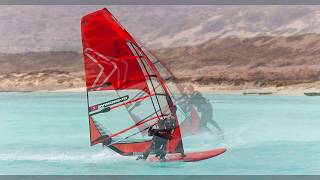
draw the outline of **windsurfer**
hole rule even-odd
[[[149,136],[153,136],[151,145],[143,154],[143,156],[138,156],[137,160],[141,159],[146,160],[153,148],[156,155],[154,156],[159,157],[160,161],[166,161],[165,157],[167,153],[167,143],[170,139],[171,138],[171,134],[175,127],[175,117],[171,114],[169,117],[162,119],[159,120],[159,123],[150,127],[148,130],[148,134]]]
[[[200,128],[203,130],[212,131],[208,128],[208,124],[210,124],[216,128],[219,132],[220,133],[222,133],[222,130],[218,124],[218,123],[213,120],[213,109],[212,105],[209,101],[208,99],[204,98],[202,94],[199,92],[194,90],[193,86],[191,85],[187,86],[184,88],[185,94],[187,94],[189,98],[189,103],[190,103],[196,106],[198,110],[201,114],[200,123]]]

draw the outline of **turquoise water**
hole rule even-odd
[[[224,139],[204,134],[185,138],[185,146],[188,151],[205,149],[222,146],[226,146],[228,150],[225,154],[208,160],[192,163],[175,162],[171,163],[146,163],[137,161],[132,157],[123,157],[111,151],[100,146],[89,147],[89,133],[87,117],[86,97],[84,93],[0,93],[0,174],[132,174],[320,174],[320,97],[288,96],[251,96],[229,95],[207,95],[215,107],[215,119],[223,128],[225,135]]]

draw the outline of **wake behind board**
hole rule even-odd
[[[196,152],[192,152],[184,154],[186,155],[185,157],[181,157],[180,153],[177,153],[167,154],[166,158],[166,162],[182,161],[185,162],[192,162],[204,160],[217,156],[224,153],[227,149],[225,148],[219,148],[211,150]],[[151,157],[147,159],[147,161],[154,162],[160,162],[160,160],[154,156],[149,156]]]

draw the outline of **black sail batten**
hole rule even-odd
[[[147,76],[152,86],[153,90],[153,92],[156,92],[156,88],[155,90],[151,77],[151,76],[143,60],[141,59],[144,58],[143,55],[140,54],[139,50],[136,49],[134,45],[134,44],[130,43],[132,42],[127,42],[128,45],[131,50],[133,50],[134,54],[137,56],[139,56],[139,61],[142,63],[144,70],[147,74]],[[156,95],[156,99],[161,113],[160,115],[156,112],[158,112],[155,106],[155,102],[154,104],[152,97],[151,99],[154,109],[158,117],[164,116],[163,115],[163,113],[161,109],[161,106],[157,97]]]
[[[172,109],[171,109],[174,105],[174,103],[171,98],[170,95],[166,94],[162,94],[160,95],[165,95],[168,102],[169,109],[176,117],[176,112],[172,112]],[[148,68],[147,70],[146,65],[142,59],[140,58],[141,62],[142,60],[143,66],[145,70],[148,74],[150,80],[154,91],[156,92],[156,90],[152,82],[151,76],[162,79],[156,74],[154,75],[150,75],[148,72]],[[184,150],[182,140],[180,139],[179,143],[176,148],[177,152],[182,152],[183,154]],[[138,48],[132,43],[129,42],[132,48],[129,49],[134,49],[136,53],[138,53],[140,52]],[[158,97],[156,95],[157,101],[160,109],[161,111],[161,105],[160,105]],[[157,71],[156,67],[153,71]],[[159,83],[164,86],[165,85],[160,82]],[[149,57],[145,57],[142,55],[143,58],[147,58]],[[176,124],[177,128],[179,125],[180,124]],[[167,92],[164,89],[162,90],[165,92]],[[150,68],[149,66],[151,65],[148,65],[149,69]],[[165,115],[163,112],[162,115]],[[152,61],[151,64],[153,64]],[[140,55],[138,56],[140,57]],[[169,93],[168,91],[167,93]]]
[[[140,59],[140,60],[142,63],[145,69],[148,74],[151,85],[153,89],[153,92],[156,92],[156,90],[154,86],[153,82],[149,73],[147,69],[146,70],[146,66],[144,62]],[[156,96],[156,100],[158,104],[161,114],[162,118],[164,114],[162,110],[161,105],[157,96],[156,94],[155,98]],[[155,110],[157,113],[156,109]]]

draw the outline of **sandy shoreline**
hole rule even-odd
[[[194,85],[195,90],[196,90],[202,93],[209,94],[236,94],[241,95],[245,93],[272,93],[267,95],[304,95],[304,93],[313,92],[320,92],[320,82],[316,82],[318,83],[312,83],[312,87],[310,84],[301,84],[283,87],[273,87],[257,88],[251,87],[253,88],[245,88],[230,86],[220,86],[216,85],[204,86]],[[83,87],[78,87],[80,88],[70,88],[57,90],[49,91],[40,91],[43,92],[85,92],[87,88]]]
[[[217,84],[200,85],[196,83],[189,83],[191,82],[184,83],[179,84],[181,85],[193,85],[194,89],[202,93],[209,94],[232,94],[241,95],[246,93],[251,94],[257,94],[261,93],[264,95],[295,95],[302,96],[306,93],[315,92],[320,92],[320,81],[314,81],[314,82],[294,84],[295,85],[282,86],[278,87],[274,86],[259,87],[251,82],[236,86],[225,83]],[[41,83],[44,81],[40,81],[35,82],[30,85],[25,82],[17,81],[13,81],[13,80],[2,83],[4,87],[13,87],[11,88],[0,88],[0,92],[63,92],[61,93],[70,92],[86,92],[85,84],[81,79],[77,78],[70,81],[64,81],[60,83],[53,81],[51,77],[51,79],[45,79],[45,83]],[[60,77],[64,75],[56,75]],[[31,77],[29,81],[33,80]]]

